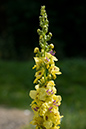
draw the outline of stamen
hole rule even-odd
[[[52,54],[54,57],[55,53],[55,52],[53,52]]]
[[[49,92],[49,88],[46,92],[48,93]]]
[[[36,107],[36,109],[39,109],[39,107]]]
[[[46,60],[49,61],[49,60],[46,56]]]
[[[52,54],[53,52],[53,50],[52,50],[48,53]]]
[[[55,51],[54,53],[52,49],[49,53],[54,56],[55,55]]]
[[[55,103],[57,101],[55,100],[52,102]]]
[[[38,110],[36,108],[32,108],[36,111]]]
[[[50,107],[49,110],[50,110],[54,107]]]
[[[50,93],[53,94],[54,94],[54,92]]]

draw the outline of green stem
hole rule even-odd
[[[44,77],[46,83],[46,66],[44,66],[45,72],[44,73]],[[46,41],[44,41],[44,56],[45,58],[45,53]],[[44,40],[45,38],[45,33],[44,35]]]

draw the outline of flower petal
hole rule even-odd
[[[32,99],[35,99],[36,97],[37,91],[33,90],[31,90],[29,94]]]

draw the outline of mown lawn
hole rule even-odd
[[[56,81],[55,81],[58,92],[62,97],[62,104],[60,107],[60,111],[62,115],[64,115],[61,126],[61,129],[86,129],[86,99],[85,101],[86,95],[86,60],[84,59],[65,59],[65,60],[57,62],[57,66],[59,66],[63,74],[57,77]],[[31,109],[29,105],[31,101],[30,97],[28,95],[30,90],[33,89],[34,89],[34,87],[33,83],[35,70],[33,70],[31,69],[34,64],[34,61],[25,62],[7,61],[0,61],[0,106],[13,107],[26,109],[27,108]]]

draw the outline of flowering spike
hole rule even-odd
[[[52,33],[50,32],[48,33],[49,22],[47,16],[46,9],[45,11],[45,6],[42,6],[41,8],[41,12],[39,17],[40,25],[41,29],[38,29],[37,32],[39,35],[39,44],[41,49],[40,50],[37,46],[34,50],[34,53],[36,53],[36,57],[34,57],[35,63],[36,63],[33,68],[33,69],[36,68],[35,79],[33,83],[35,83],[36,84],[35,89],[37,90],[31,90],[29,95],[30,95],[31,98],[34,99],[31,104],[31,107],[35,114],[32,121],[31,120],[31,124],[36,125],[36,129],[59,129],[59,125],[61,121],[62,115],[61,117],[59,111],[58,106],[60,106],[61,102],[61,96],[57,95],[56,96],[56,91],[55,84],[53,80],[54,79],[56,79],[56,74],[59,75],[61,74],[60,69],[56,66],[55,65],[55,61],[59,61],[58,60],[54,55],[55,55],[55,51],[53,51],[54,47],[55,46],[51,43],[49,46],[47,42],[48,41],[51,39],[52,35]]]

